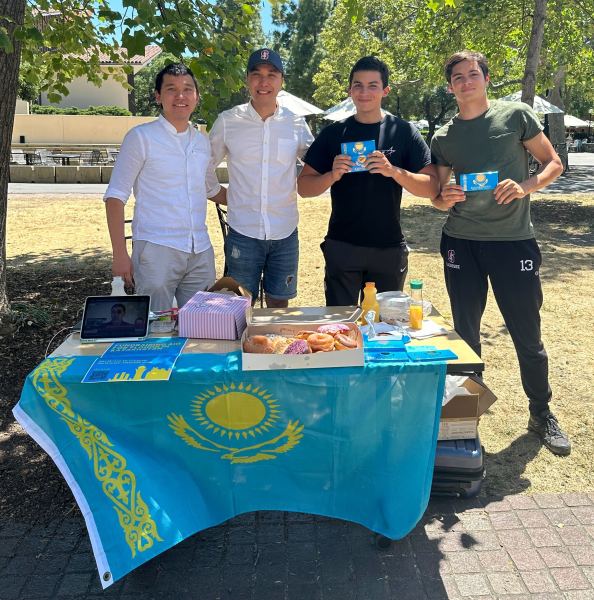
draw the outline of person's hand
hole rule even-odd
[[[457,184],[447,184],[442,187],[441,193],[441,197],[443,202],[443,207],[448,209],[453,207],[457,203],[465,201],[466,199],[465,193],[461,186]]]
[[[335,156],[333,163],[332,170],[332,183],[335,183],[340,180],[345,173],[349,173],[354,165],[351,159],[348,155],[340,154]]]
[[[133,264],[127,252],[120,256],[114,254],[112,264],[112,276],[121,276],[124,280],[125,284],[131,287],[134,285],[133,272]]]
[[[508,204],[516,199],[523,198],[527,193],[520,184],[510,179],[505,179],[498,184],[494,190],[494,195],[495,199],[498,204]]]
[[[394,172],[394,167],[383,153],[376,150],[368,155],[366,162],[366,167],[369,172],[373,174],[380,174],[386,177],[392,177]]]

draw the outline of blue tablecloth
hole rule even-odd
[[[109,586],[131,570],[193,534],[242,513],[258,510],[287,510],[331,516],[356,522],[395,540],[406,535],[423,515],[429,497],[445,375],[445,364],[382,363],[350,368],[241,372],[239,352],[225,355],[199,354],[180,356],[170,381],[80,383],[95,357],[80,356],[47,359],[29,375],[14,414],[23,427],[51,456],[70,485],[86,521],[103,586]]]

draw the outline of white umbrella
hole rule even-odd
[[[589,127],[589,122],[568,114],[564,114],[564,123],[565,127]]]
[[[535,94],[533,108],[535,112],[540,114],[565,113],[560,108],[552,104],[543,98]],[[520,102],[522,91],[518,91],[498,99],[502,101]]]
[[[282,89],[278,94],[277,98],[280,105],[287,108],[297,115],[300,116],[304,116],[323,113],[323,110],[292,94]]]
[[[425,129],[429,127],[429,123],[426,119],[421,119],[417,121],[411,121],[411,122],[416,128],[420,130]]]
[[[333,121],[339,121],[347,118],[352,115],[356,114],[356,108],[351,98],[349,96],[348,98],[325,111],[323,115],[325,119]],[[383,112],[387,114],[391,114],[390,112],[382,109]]]
[[[356,109],[352,100],[349,96],[345,100],[330,108],[324,112],[324,118],[333,121],[337,121],[342,120],[356,113]]]

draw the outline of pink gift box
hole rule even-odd
[[[179,311],[179,336],[191,338],[221,339],[234,340],[240,338],[246,326],[246,312],[251,304],[249,297],[220,293],[198,291]]]

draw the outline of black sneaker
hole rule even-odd
[[[555,416],[550,411],[547,415],[540,417],[531,414],[528,424],[528,429],[534,432],[540,437],[543,444],[555,455],[566,456],[570,454],[571,450],[571,444],[566,434],[561,429]]]

